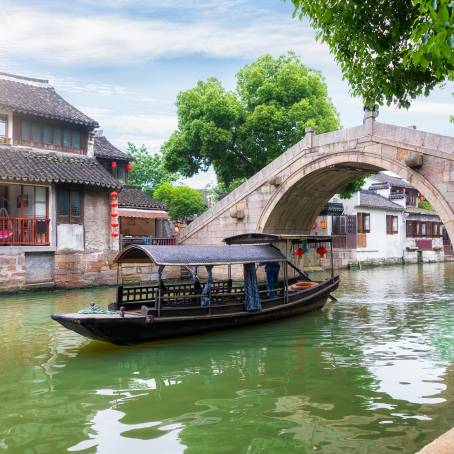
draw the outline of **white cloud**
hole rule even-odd
[[[125,149],[128,142],[132,142],[138,145],[144,144],[148,149],[152,153],[158,152],[163,143],[177,127],[177,115],[165,114],[131,113],[122,113],[118,114],[107,109],[99,108],[87,108],[81,109],[86,113],[100,123],[100,128],[104,130],[109,139],[118,147]]]
[[[0,29],[0,54],[17,58],[35,59],[52,63],[104,65],[123,65],[163,57],[200,54],[215,57],[253,57],[266,52],[277,54],[291,49],[302,55],[305,62],[311,64],[333,63],[326,46],[315,42],[312,31],[300,22],[291,20],[284,15],[258,20],[247,25],[229,24],[220,25],[214,21],[201,21],[185,23],[160,20],[141,20],[113,15],[83,17],[74,15],[54,14],[45,11],[17,8],[7,10]]]
[[[412,102],[409,112],[416,114],[433,115],[447,117],[450,115],[454,114],[454,106],[452,102],[448,103],[435,102],[429,101],[421,101],[417,100]]]

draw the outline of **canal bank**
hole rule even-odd
[[[337,303],[330,303],[324,311],[293,319],[247,328],[133,347],[120,348],[87,340],[52,323],[48,314],[81,309],[93,302],[106,304],[114,299],[113,288],[42,292],[2,296],[1,300],[0,339],[3,348],[0,353],[0,396],[3,411],[0,415],[0,449],[14,453],[96,452],[106,454],[127,452],[202,453],[219,452],[219,440],[223,440],[223,452],[241,453],[250,452],[327,453],[415,453],[454,425],[454,344],[452,338],[454,323],[454,265],[448,264],[364,269],[360,272],[343,272]]]

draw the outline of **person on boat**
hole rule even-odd
[[[277,295],[278,281],[280,269],[280,265],[279,262],[270,262],[265,264],[265,269],[268,294],[267,292],[268,297],[276,297]]]

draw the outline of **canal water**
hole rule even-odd
[[[87,340],[59,326],[49,318],[49,313],[77,310],[92,302],[107,303],[113,299],[114,289],[43,292],[0,297],[0,452],[44,454],[69,452],[113,454],[172,453],[210,454],[217,453],[412,453],[454,425],[454,264],[424,264],[342,273],[342,287],[336,294],[338,302],[330,304],[321,312],[255,327],[131,347],[118,347]]]

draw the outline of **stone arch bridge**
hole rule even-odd
[[[403,127],[380,123],[370,113],[365,116],[363,125],[318,135],[309,127],[303,139],[195,220],[181,233],[180,243],[219,244],[227,236],[254,231],[281,233],[308,233],[315,219],[326,202],[349,182],[362,175],[383,170],[391,171],[410,182],[430,201],[442,220],[451,238],[454,238],[454,138]]]

